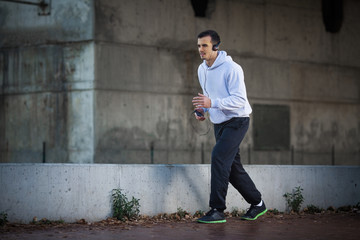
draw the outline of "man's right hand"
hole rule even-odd
[[[198,108],[194,110],[202,114],[202,116],[198,116],[194,111],[194,114],[197,120],[202,121],[203,121],[207,118],[204,117],[204,111],[202,108]]]

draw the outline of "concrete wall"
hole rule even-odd
[[[192,109],[191,99],[199,90],[196,69],[201,62],[196,49],[196,36],[200,31],[210,28],[217,30],[222,38],[221,49],[225,50],[243,67],[250,104],[287,105],[290,109],[290,145],[294,148],[281,151],[254,151],[254,133],[252,124],[241,146],[243,162],[255,164],[323,164],[360,165],[360,49],[359,2],[354,0],[344,0],[344,17],[340,33],[326,33],[321,14],[321,1],[249,0],[210,0],[206,18],[195,17],[191,2],[187,0],[162,1],[150,0],[94,0],[52,0],[50,15],[39,17],[37,7],[5,2],[0,2],[0,162],[41,162],[45,151],[46,162],[101,163],[209,163],[211,151],[214,142],[211,129],[207,135],[201,137],[191,126],[190,114]]]
[[[92,0],[80,0],[76,1],[68,0],[52,0],[51,5],[50,14],[42,16],[38,14],[40,8],[36,6],[7,2],[0,2],[0,22],[1,26],[0,37],[0,46],[5,47],[14,46],[14,47],[54,43],[74,42],[88,40],[92,40],[94,33],[94,18],[93,14],[94,10]]]
[[[291,154],[293,164],[360,164],[360,98],[359,94],[360,82],[359,47],[354,42],[360,40],[359,25],[354,23],[360,19],[354,9],[360,9],[359,3],[355,1],[344,1],[344,21],[340,32],[336,34],[326,33],[321,14],[321,1],[210,1],[206,18],[195,17],[189,1],[108,1],[96,1],[95,8],[96,21],[95,34],[98,55],[97,88],[97,111],[95,123],[95,137],[96,147],[95,162],[114,162],[127,163],[132,162],[149,163],[152,145],[154,149],[154,163],[183,163],[190,159],[194,163],[199,163],[199,156],[204,156],[205,162],[209,162],[209,154],[213,145],[212,132],[205,136],[198,136],[188,123],[188,116],[192,109],[191,99],[199,90],[196,71],[200,61],[196,49],[196,35],[201,31],[209,28],[216,29],[222,38],[221,48],[227,51],[244,69],[248,95],[251,103],[285,105],[290,107],[290,141],[293,151],[254,151],[253,126],[241,146],[244,162],[260,164],[290,164]]]
[[[93,36],[93,1],[76,1],[64,0],[62,1],[51,1],[50,15],[38,16],[38,7],[8,2],[0,2],[0,82],[1,86],[0,99],[0,162],[56,162],[66,162],[89,163],[93,161],[93,134],[94,71],[95,55]]]
[[[198,210],[207,211],[210,188],[210,166],[206,164],[198,165],[144,165],[88,164],[0,164],[0,212],[7,212],[9,221],[24,222],[31,222],[33,217],[72,222],[83,218],[87,221],[98,221],[111,216],[111,189],[122,189],[128,198],[134,197],[140,200],[140,214],[153,215],[160,213],[175,213],[179,207],[192,213]],[[305,200],[302,207],[312,204],[325,209],[330,206],[337,207],[348,205],[356,205],[360,198],[360,168],[345,166],[294,166],[258,165],[256,166],[244,166],[261,192],[268,209],[286,210],[286,202],[283,194],[291,191],[298,186],[303,188],[303,195]],[[245,210],[249,206],[231,185],[227,197],[227,211],[231,211],[235,208]]]

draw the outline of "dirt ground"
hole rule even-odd
[[[227,217],[227,223],[221,224],[201,224],[196,222],[196,218],[192,218],[173,220],[160,218],[156,219],[143,219],[126,223],[112,219],[108,219],[100,222],[88,223],[82,220],[76,223],[46,222],[47,221],[29,224],[22,224],[8,223],[4,226],[0,227],[0,240],[17,239],[25,239],[29,240],[40,239],[47,239],[51,240],[56,239],[100,239],[104,240],[117,239],[217,239],[225,240],[230,239],[263,239],[270,240],[275,239],[280,240],[285,239],[300,240],[328,240],[332,239],[351,240],[360,240],[360,213],[353,213],[332,213],[310,214],[267,214],[255,221],[244,221],[237,217]]]

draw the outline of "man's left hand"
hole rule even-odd
[[[198,96],[194,97],[192,101],[193,105],[197,108],[210,108],[211,106],[211,99],[204,95],[200,93],[198,93]]]

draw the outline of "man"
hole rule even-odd
[[[203,62],[198,69],[198,78],[204,94],[199,93],[192,101],[196,111],[195,118],[200,121],[205,120],[204,112],[209,112],[211,122],[214,124],[214,130],[216,142],[212,152],[211,167],[211,190],[209,203],[211,210],[204,216],[198,219],[198,222],[205,223],[219,223],[226,222],[224,211],[226,208],[226,198],[229,181],[251,206],[245,215],[240,218],[246,220],[254,220],[266,213],[267,210],[259,192],[251,179],[243,167],[240,160],[239,147],[248,129],[249,123],[249,115],[252,111],[251,107],[248,101],[247,97],[242,68],[236,63],[232,59],[225,51],[219,51],[220,37],[215,31],[210,30],[202,32],[198,36],[198,51]]]

